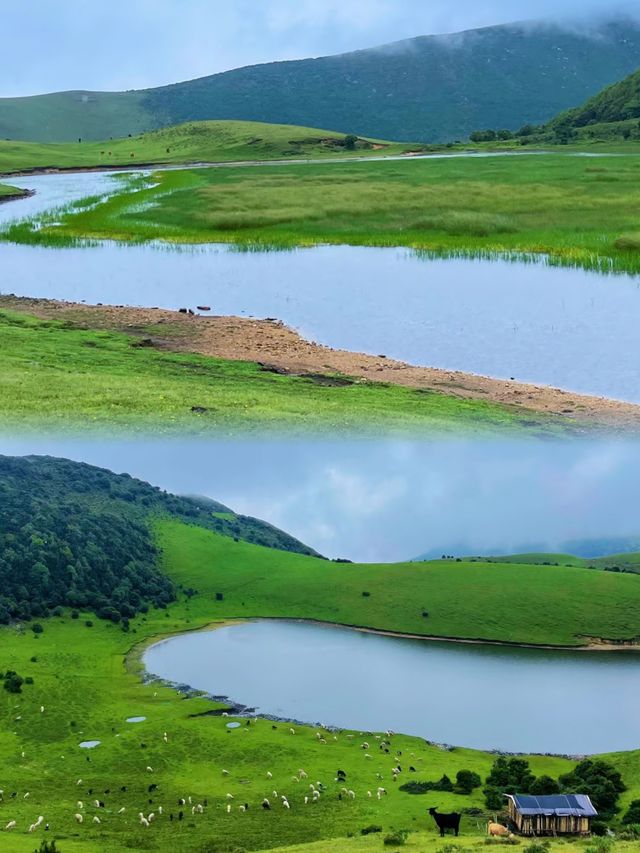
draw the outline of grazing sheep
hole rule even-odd
[[[178,805],[183,806],[186,804],[186,800],[184,798],[180,798],[178,801]]]
[[[125,807],[121,807],[118,812],[118,814],[122,814],[125,813],[126,809]]]
[[[511,837],[512,835],[508,828],[498,823],[489,822],[487,828],[489,836],[496,837]]]
[[[17,826],[17,822],[14,820],[12,820],[7,823],[5,827],[5,831],[9,831],[15,829]]]
[[[152,767],[148,766],[146,767],[146,771],[152,773],[154,772]]]
[[[227,813],[231,813],[232,809],[232,807],[230,803],[226,806]]]
[[[158,811],[159,815],[162,815],[163,813],[163,808],[162,806],[158,806]]]
[[[96,799],[96,800],[93,801],[93,804],[95,808],[100,808],[100,801]]]
[[[226,798],[227,800],[231,800],[234,799],[234,795],[230,793],[227,793]]]
[[[83,802],[79,800],[78,802],[77,800],[77,807],[79,810],[83,810],[84,806]]]
[[[222,770],[222,775],[227,776],[229,775],[229,771],[225,769]]]
[[[295,735],[295,730],[292,726],[289,730],[290,734]]]
[[[139,822],[143,827],[148,828],[149,827],[149,823],[142,813],[140,813],[139,816]]]
[[[28,799],[31,793],[27,792],[23,795],[23,799]]]
[[[243,813],[246,812],[246,806],[242,804],[239,807],[239,811]]]
[[[290,809],[290,805],[288,801],[289,800],[283,799],[282,806],[289,810]]]
[[[262,808],[265,810],[270,810],[271,806],[269,801],[266,797],[262,802]]]
[[[268,770],[266,776],[268,779],[272,779],[273,778],[273,774],[269,771]]]
[[[36,829],[36,828],[35,824],[33,824],[29,826],[28,831],[29,833],[33,833]]]
[[[83,781],[82,779],[78,779],[76,783],[76,785],[81,785]]]
[[[150,823],[154,821],[155,819],[155,815],[154,813],[150,813],[147,818],[148,822]]]
[[[82,824],[84,820],[83,814],[77,813],[74,815],[75,819],[78,824]]]
[[[93,819],[93,823],[96,824],[100,824],[101,822],[100,818],[98,816],[94,816]]]
[[[35,823],[35,827],[38,828],[44,821],[44,820],[43,816],[39,816],[36,822]]]
[[[43,714],[45,710],[44,706],[40,706],[40,713]]]

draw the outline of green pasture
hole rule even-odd
[[[433,561],[392,565],[366,565],[338,563],[260,547],[168,520],[157,525],[167,574],[177,583],[196,586],[205,602],[221,591],[225,602],[218,605],[224,618],[271,617],[303,618],[397,632],[441,637],[562,646],[583,646],[589,638],[628,640],[640,637],[640,579],[637,575],[596,571],[576,566],[530,565],[519,563]]]
[[[57,839],[60,853],[119,853],[129,850],[171,850],[177,853],[224,853],[287,847],[307,853],[382,850],[381,835],[361,839],[360,830],[375,823],[386,833],[399,828],[413,831],[406,849],[435,853],[445,848],[425,810],[432,803],[446,809],[481,809],[480,814],[464,814],[460,850],[480,850],[486,820],[481,789],[468,796],[446,793],[415,797],[400,791],[391,774],[398,750],[417,770],[416,779],[436,779],[469,768],[485,778],[495,756],[463,748],[443,749],[417,738],[393,735],[389,755],[379,749],[378,733],[334,732],[258,719],[230,731],[221,706],[201,696],[180,694],[170,686],[142,680],[141,653],[150,640],[234,617],[244,601],[243,615],[270,615],[287,610],[309,617],[378,621],[386,627],[413,627],[411,612],[402,623],[399,611],[378,601],[391,589],[410,611],[426,594],[432,603],[434,625],[456,625],[443,610],[447,590],[469,616],[475,610],[471,599],[490,595],[497,611],[515,579],[535,602],[535,575],[548,612],[559,614],[553,602],[565,600],[569,583],[560,568],[546,573],[538,567],[448,565],[354,566],[302,558],[245,545],[191,526],[157,520],[167,574],[199,590],[195,596],[131,619],[129,632],[87,613],[43,619],[43,633],[36,635],[27,624],[0,628],[0,670],[12,669],[34,680],[18,696],[0,689],[0,847],[4,853],[32,853],[42,839]],[[598,594],[602,608],[583,608],[589,630],[622,630],[628,605],[636,578],[570,569],[575,590],[587,600]],[[606,756],[619,768],[628,787],[622,805],[640,796],[640,752]],[[556,777],[571,768],[573,762],[559,757],[531,756],[532,772]],[[342,786],[334,782],[337,768],[344,769],[356,799],[338,797]],[[486,582],[467,588],[454,573],[487,572]],[[564,625],[546,639],[563,639],[565,632],[581,627],[569,611]],[[309,781],[326,786],[318,803],[305,804]],[[28,828],[41,814],[51,829],[28,833]],[[138,812],[157,814],[149,829],[139,824]],[[355,602],[364,583],[372,591],[367,603]],[[78,748],[84,739],[102,741],[93,751]],[[552,849],[584,850],[584,844],[561,844]],[[264,796],[274,804],[270,812],[260,808]],[[133,715],[147,717],[141,724],[125,723]],[[275,805],[284,793],[292,809]],[[19,824],[13,832],[2,830],[11,819]],[[386,787],[388,796],[375,797],[378,786]],[[215,602],[214,591],[224,591],[224,602]],[[413,598],[409,609],[406,592],[412,585]],[[190,812],[200,803],[204,814]],[[321,591],[335,585],[335,593]]]
[[[443,434],[513,432],[525,435],[561,435],[577,428],[558,419],[481,401],[466,401],[441,393],[355,380],[348,382],[281,375],[261,370],[258,364],[167,351],[139,345],[139,339],[121,333],[74,328],[57,321],[43,321],[23,313],[0,311],[0,353],[4,365],[0,377],[0,429],[36,429],[91,430],[118,429],[159,433],[206,434],[214,431],[245,432],[288,430],[288,434],[321,430],[367,434],[381,428],[391,432],[439,432]]]
[[[400,143],[356,143],[354,150],[348,150],[341,144],[346,134],[312,128],[245,121],[204,121],[188,123],[159,130],[96,142],[80,140],[72,142],[50,143],[0,140],[0,174],[50,168],[64,169],[133,166],[138,164],[249,161],[285,158],[318,158],[342,156],[365,156],[402,153],[411,147]]]
[[[432,255],[489,258],[508,256],[534,260],[547,255],[550,263],[604,271],[640,272],[640,224],[636,212],[640,198],[640,159],[639,155],[586,157],[563,153],[435,158],[394,161],[273,166],[269,168],[242,166],[232,169],[192,169],[157,173],[158,186],[133,193],[126,190],[89,210],[69,211],[60,224],[46,223],[38,232],[28,223],[13,228],[9,235],[14,240],[37,243],[69,243],[86,237],[185,242],[234,242],[244,246],[287,247],[323,243],[377,246],[406,246]]]

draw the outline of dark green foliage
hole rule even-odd
[[[2,677],[4,689],[11,694],[18,694],[22,692],[22,686],[25,680],[14,671],[8,670]]]
[[[91,110],[74,94],[0,100],[0,137],[62,141],[104,139],[129,132],[203,119],[243,119],[300,125],[380,138],[423,142],[465,139],[476,127],[516,128],[527,122],[542,124],[561,111],[579,104],[603,88],[635,70],[640,64],[640,29],[630,20],[577,30],[551,24],[537,26],[513,24],[483,28],[468,34],[415,38],[401,44],[316,59],[273,63],[243,68],[195,80],[136,93],[128,92],[91,96]],[[52,121],[33,121],[36,113],[52,117]]]
[[[454,787],[455,793],[466,794],[471,794],[473,790],[482,784],[481,777],[476,773],[469,770],[459,770],[456,775],[456,782]]]
[[[255,543],[308,554],[314,553],[296,540],[265,523],[244,516],[216,517],[214,512],[226,512],[226,508],[208,499],[176,497],[135,479],[72,461],[45,457],[0,457],[0,624],[63,613],[63,607],[81,608],[95,611],[99,617],[117,623],[153,606],[163,607],[175,597],[171,582],[158,570],[158,555],[149,526],[150,517],[164,514]],[[31,627],[36,636],[44,630],[37,621]]]
[[[546,840],[537,840],[525,847],[523,853],[547,853],[550,849],[551,845],[550,841]]]
[[[381,833],[383,828],[378,825],[370,825],[361,829],[361,835],[365,836],[370,834]]]
[[[34,853],[63,853],[57,846],[55,840],[50,842],[44,839],[41,843],[40,847],[35,850]]]
[[[440,780],[436,781],[410,781],[400,786],[401,791],[411,794],[420,795],[432,791],[442,791],[451,792],[454,790],[454,786],[450,778],[444,773]]]
[[[348,150],[355,150],[358,141],[358,137],[352,134],[345,136],[344,143],[344,147]]]
[[[528,793],[535,778],[531,772],[527,760],[515,757],[507,758],[501,755],[496,760],[486,780],[486,786],[484,790],[486,804],[489,809],[501,809],[504,805],[504,793]]]
[[[600,819],[606,821],[612,819],[618,810],[618,801],[620,793],[625,791],[626,787],[619,772],[611,765],[604,761],[596,759],[585,759],[579,763],[571,773],[562,775],[559,779],[562,790],[574,793],[581,793],[589,795],[599,815]]]
[[[640,824],[640,800],[633,800],[630,804],[622,819],[623,824]]]
[[[539,796],[556,794],[560,792],[560,786],[558,782],[547,775],[543,775],[534,779],[530,786],[529,791],[530,794]]]

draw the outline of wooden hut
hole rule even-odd
[[[532,836],[589,835],[591,831],[591,820],[598,815],[588,795],[581,794],[565,794],[538,796],[514,794],[506,796],[509,802],[509,819],[515,831],[524,836]]]

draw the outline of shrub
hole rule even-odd
[[[543,775],[536,778],[531,784],[529,791],[532,795],[540,796],[556,794],[560,792],[560,787],[557,781],[547,775]]]
[[[382,827],[378,825],[371,825],[361,829],[360,834],[364,836],[371,834],[378,833],[382,833]]]
[[[476,773],[469,770],[462,770],[457,772],[456,777],[456,782],[454,787],[455,793],[466,794],[471,794],[473,790],[481,785],[481,777]]]
[[[32,630],[34,634],[42,634],[44,630],[42,625],[39,623],[33,623],[31,626],[31,630]]]
[[[87,620],[85,623],[86,627],[91,628],[93,627],[93,623],[91,620]]]
[[[619,840],[640,840],[640,823],[627,825],[621,832],[619,832],[617,836]]]
[[[409,830],[394,830],[386,835],[383,840],[384,846],[402,846],[405,844],[409,834]]]
[[[34,682],[33,677],[29,676],[28,675],[25,679],[24,683],[27,685],[33,685]]]
[[[609,853],[613,847],[613,840],[607,837],[595,838],[592,843],[585,849],[585,853]]]
[[[71,618],[75,620],[77,620],[79,617],[79,612],[76,610],[72,610],[71,613]]]
[[[640,800],[636,799],[631,802],[628,809],[622,819],[622,824],[640,824]]]
[[[572,792],[588,794],[602,821],[612,819],[618,810],[618,803],[619,795],[627,789],[622,779],[621,774],[610,764],[602,760],[586,759],[578,763],[571,773],[562,775],[559,780],[563,790],[571,790]]]
[[[3,675],[4,689],[11,694],[18,694],[22,692],[22,686],[25,680],[14,671],[10,670]]]
[[[550,850],[551,846],[550,842],[547,839],[542,841],[535,841],[524,848],[524,853],[546,853]]]

